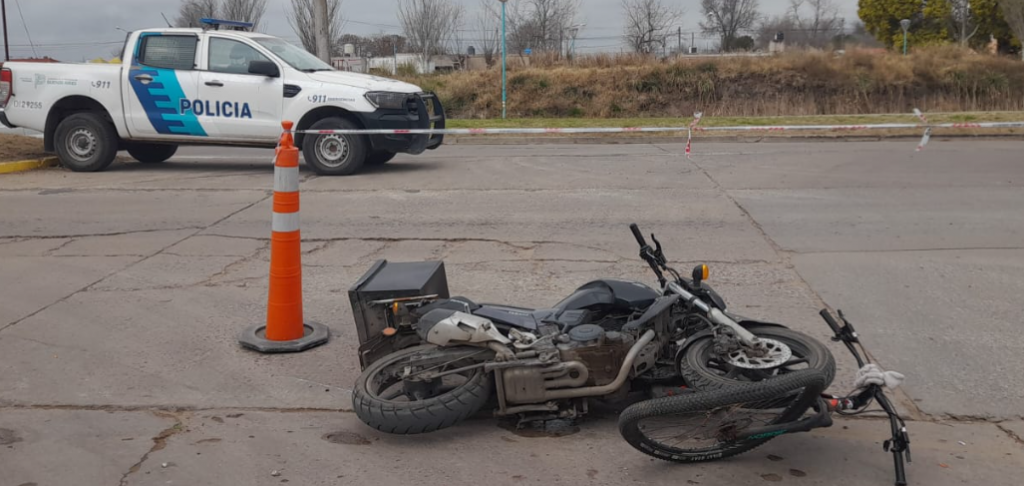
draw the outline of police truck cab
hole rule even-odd
[[[174,155],[179,145],[275,147],[282,132],[282,120],[293,121],[295,130],[444,128],[445,117],[438,98],[414,85],[383,77],[340,71],[301,48],[273,36],[252,32],[248,23],[203,18],[205,29],[165,28],[136,31],[128,34],[120,64],[5,63],[0,71],[0,122],[11,128],[20,127],[43,132],[45,149],[57,154],[62,164],[73,171],[99,171],[111,164],[121,149],[142,163],[161,163]],[[296,133],[295,140],[308,167],[322,175],[349,175],[367,165],[385,164],[398,153],[418,154],[441,146],[443,136],[398,134],[374,135]]]

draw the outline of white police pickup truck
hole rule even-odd
[[[413,85],[381,77],[339,71],[304,50],[275,37],[249,31],[250,23],[204,19],[205,29],[159,28],[129,33],[122,55],[123,64],[77,64],[5,63],[0,71],[0,122],[9,127],[21,127],[43,132],[46,151],[56,152],[63,165],[74,171],[98,171],[107,167],[121,149],[142,163],[161,163],[174,155],[178,146],[197,144],[275,148],[282,132],[281,120],[294,121],[296,130],[444,128],[444,111],[437,97]],[[295,135],[306,164],[321,175],[349,175],[366,165],[383,164],[399,153],[418,154],[442,145],[441,135]]]

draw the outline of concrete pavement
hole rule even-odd
[[[2,484],[227,484],[331,484],[470,483],[519,484],[678,484],[682,478],[702,484],[757,484],[773,482],[888,484],[891,459],[879,449],[887,427],[874,419],[843,421],[832,429],[778,439],[747,456],[717,464],[678,466],[652,462],[619,439],[612,418],[593,417],[567,437],[519,437],[485,419],[420,439],[375,434],[350,415],[349,391],[358,371],[347,289],[374,260],[445,259],[451,291],[479,300],[534,306],[550,305],[592,277],[615,276],[653,281],[627,229],[630,221],[657,235],[679,268],[709,262],[712,283],[738,313],[773,320],[823,339],[829,334],[816,313],[824,304],[846,310],[876,361],[909,377],[895,398],[912,421],[914,460],[908,472],[912,484],[1016,484],[1013,472],[1024,472],[1022,433],[1020,308],[1024,185],[1017,142],[937,142],[916,155],[902,142],[814,144],[706,144],[687,162],[681,145],[459,146],[397,160],[353,177],[325,178],[303,170],[302,219],[306,316],[331,326],[333,342],[298,355],[262,356],[238,348],[236,334],[265,315],[272,151],[186,147],[165,165],[117,164],[102,173],[80,174],[51,169],[0,177],[0,424]],[[841,347],[831,346],[841,365],[835,391],[848,391],[855,366]]]

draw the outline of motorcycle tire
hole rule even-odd
[[[771,425],[797,421],[818,397],[810,390],[821,390],[824,378],[820,372],[806,370],[780,376],[769,380],[745,383],[713,391],[698,392],[643,401],[629,406],[620,414],[618,422],[620,434],[634,449],[656,458],[677,463],[691,463],[713,461],[747,452],[771,440],[774,436],[756,438],[736,437],[735,426],[762,425],[756,421]],[[695,438],[702,434],[706,436],[701,440],[716,440],[712,446],[692,447],[683,443],[689,438]],[[697,426],[686,425],[664,426],[665,421],[696,419]],[[656,434],[663,435],[672,430],[684,431],[664,438],[651,437]],[[739,410],[745,410],[761,418],[747,418]],[[795,393],[799,398],[795,400],[788,398]],[[672,439],[672,444],[662,443],[666,439]],[[647,421],[660,422],[657,427]]]
[[[710,364],[714,354],[713,336],[706,335],[687,345],[683,355],[677,361],[678,371],[688,386],[699,391],[716,390],[769,377],[756,378],[757,373],[752,371],[730,378],[725,370],[716,368]],[[806,368],[815,369],[821,372],[826,381],[826,389],[832,382],[836,373],[835,358],[825,345],[807,335],[783,327],[754,325],[746,328],[756,336],[777,340],[789,346],[795,356],[806,360]],[[779,376],[797,371],[783,368],[763,370],[771,376]]]
[[[469,370],[465,382],[442,394],[424,399],[405,401],[390,400],[379,396],[373,382],[378,374],[387,372],[388,368],[426,351],[436,351],[438,347],[431,345],[423,345],[407,348],[390,354],[369,365],[357,380],[352,399],[355,413],[367,425],[383,432],[406,435],[430,432],[450,427],[472,415],[482,408],[492,393],[493,381],[489,373],[480,368]]]

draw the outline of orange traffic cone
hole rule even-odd
[[[299,151],[293,144],[293,138],[291,134],[292,122],[286,121],[281,124],[285,130],[276,149],[272,224],[269,290],[266,323],[246,329],[238,340],[244,347],[265,353],[295,352],[304,350],[326,343],[329,339],[329,331],[326,326],[313,322],[306,323],[303,319],[301,271],[301,240],[299,228]]]

